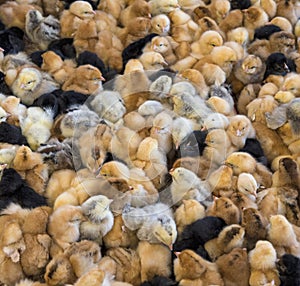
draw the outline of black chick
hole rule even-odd
[[[266,166],[268,166],[268,161],[266,157],[259,141],[255,138],[247,138],[244,147],[241,149],[237,151],[242,152],[246,152],[253,156],[256,160]]]
[[[269,39],[270,36],[275,33],[278,32],[282,31],[282,30],[279,26],[272,24],[268,24],[263,26],[262,26],[256,29],[255,28],[254,36],[254,40],[257,39]]]
[[[281,284],[279,285],[286,286],[295,286],[300,285],[300,258],[297,257],[291,254],[283,254],[285,255],[281,256],[277,264],[277,267],[279,271],[279,273]]]
[[[143,282],[140,286],[174,286],[178,285],[178,283],[174,281],[169,278],[162,276],[155,276],[151,281],[147,281]]]
[[[48,47],[48,50],[54,51],[56,53],[64,60],[65,59],[75,59],[76,57],[76,50],[73,44],[73,38],[64,38],[56,40],[55,40],[50,43]]]
[[[152,38],[153,38],[156,36],[158,36],[158,34],[154,33],[152,33],[130,44],[126,47],[124,49],[122,52],[123,69],[122,72],[123,73],[125,66],[130,59],[135,59],[142,55],[143,51],[144,48],[147,43],[151,42]]]
[[[218,217],[212,216],[207,216],[201,219],[200,219],[185,227],[181,235],[178,237],[173,246],[174,251],[181,251],[185,249],[190,249],[196,251],[203,257],[204,245],[208,241],[217,237],[223,228],[227,225],[223,219]]]
[[[0,93],[5,94],[5,95],[12,94],[12,93],[8,85],[6,84],[5,79],[5,75],[4,73],[0,71]]]
[[[24,145],[29,146],[27,140],[25,136],[23,136],[22,132],[20,127],[10,124],[6,122],[1,122],[0,125],[0,142],[3,142],[11,144]]]
[[[251,0],[229,0],[231,6],[231,10],[239,9],[240,10],[247,9],[252,5]]]
[[[295,70],[294,64],[282,53],[281,53],[276,52],[269,55],[266,61],[266,71],[265,71],[263,79],[265,80],[269,75],[279,75],[284,76],[288,73]]]
[[[0,210],[4,209],[11,203],[19,204],[23,208],[29,208],[31,209],[40,206],[46,206],[47,202],[46,198],[35,192],[32,188],[28,186],[25,180],[23,180],[19,173],[15,169],[11,168],[4,168],[1,179],[0,184]]]
[[[38,66],[41,67],[41,66],[43,62],[42,54],[47,51],[43,50],[38,50],[40,51],[35,51],[30,54],[29,56],[32,62]]]
[[[178,153],[177,156],[178,158],[185,157],[190,157],[201,156],[203,153],[204,149],[207,145],[205,144],[205,140],[208,133],[208,131],[206,130],[195,130],[181,143],[178,149]]]
[[[4,50],[4,55],[11,54],[15,54],[19,52],[24,51],[25,45],[24,40],[23,42],[24,33],[20,28],[16,27],[13,27],[0,31],[0,40],[1,46]]]

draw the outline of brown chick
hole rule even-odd
[[[260,240],[265,240],[267,237],[267,230],[266,228],[267,224],[266,220],[262,215],[259,210],[258,210],[254,208],[245,208],[242,212],[242,220],[241,225],[244,227],[245,231],[245,240],[247,249],[250,250],[254,248],[257,241]]]
[[[220,198],[215,197],[215,198],[211,206],[209,206],[206,212],[206,215],[213,216],[221,217],[228,225],[233,224],[239,224],[241,219],[240,211],[239,210],[235,204],[228,198],[224,197],[220,197]]]
[[[177,254],[177,258],[174,261],[174,272],[176,280],[182,285],[199,285],[196,283],[203,283],[207,285],[218,285],[223,286],[224,284],[223,280],[219,272],[216,264],[208,261],[204,259],[193,251],[188,249],[187,249]]]
[[[219,22],[219,26],[222,31],[228,35],[228,33],[229,31],[243,26],[243,14],[241,10],[237,9],[236,9],[228,12],[226,16]]]
[[[242,149],[245,145],[247,138],[255,138],[256,134],[251,122],[247,116],[243,115],[236,115],[229,118],[229,125],[227,129],[227,133],[233,145],[237,147],[237,149]]]
[[[0,19],[2,22],[7,28],[12,27],[17,27],[25,31],[25,20],[27,12],[31,10],[38,10],[42,13],[42,8],[37,5],[33,5],[25,3],[12,1],[6,1],[6,3],[3,3],[0,7]]]
[[[118,1],[108,0],[103,0],[98,4],[97,9],[102,11],[108,14],[110,14],[116,19],[118,19],[122,10],[125,9],[126,3],[122,0]]]
[[[126,27],[128,23],[128,22],[137,17],[146,17],[151,18],[150,7],[149,3],[147,1],[141,0],[135,0],[132,4],[128,6],[123,10],[122,10],[118,19],[118,20],[123,27]]]
[[[183,230],[185,226],[190,224],[195,221],[204,217],[205,215],[205,208],[201,203],[196,200],[192,199],[187,199],[189,200],[182,200],[182,202],[180,206],[175,210],[174,215],[178,233],[180,234]]]
[[[254,249],[251,250],[248,254],[251,271],[249,282],[249,286],[263,285],[270,282],[274,279],[275,285],[280,285],[279,275],[276,267],[276,263],[277,257],[276,252],[273,246],[269,241],[265,240],[259,240],[256,244]]]
[[[44,53],[43,52],[42,57],[43,61],[41,67],[41,69],[51,74],[51,75],[58,83],[62,85],[70,76],[74,71],[76,66],[76,65],[73,61],[69,60],[62,60],[62,59],[59,55],[52,51],[48,51]]]
[[[95,12],[93,9],[91,4],[85,1],[76,1],[72,3],[71,4],[68,10],[66,9],[63,11],[60,17],[61,35],[61,37],[67,38],[69,37],[73,37],[77,29],[82,22],[82,21],[87,20],[92,20],[95,16]]]
[[[107,249],[112,248],[120,247],[127,248],[131,248],[133,249],[137,247],[138,241],[137,237],[134,232],[128,229],[124,224],[122,217],[122,215],[116,215],[118,216],[114,216],[114,224],[111,230],[103,237],[103,241],[105,246]]]
[[[246,249],[238,248],[234,248],[231,252],[221,255],[216,261],[219,271],[222,276],[225,285],[232,286],[248,286],[248,283],[250,275],[250,265],[248,261],[248,255]]]
[[[281,1],[277,1],[277,7],[276,16],[283,17],[289,20],[292,25],[295,25],[298,19],[293,1],[285,0],[279,0]]]
[[[255,29],[264,25],[269,21],[269,17],[268,15],[261,7],[257,6],[252,6],[247,9],[243,10],[244,16],[244,25],[247,29],[249,33],[249,37],[250,41],[254,39],[254,33]]]
[[[80,236],[79,225],[83,219],[83,215],[80,207],[76,206],[69,205],[65,205],[55,210],[51,215],[49,219],[48,230],[49,235],[51,236],[57,245],[63,249],[67,248],[72,242],[77,242]]]
[[[134,285],[140,285],[141,281],[141,270],[140,259],[136,250],[135,250],[128,248],[116,247],[118,248],[112,248],[108,250],[106,254],[110,257],[115,261],[117,265],[116,275],[115,279],[118,281],[121,281],[130,283]]]
[[[99,69],[91,65],[87,64],[88,65],[83,65],[76,68],[74,72],[65,82],[62,86],[62,89],[66,91],[71,90],[85,94],[89,95],[97,91],[102,89],[102,83],[105,79],[103,78],[102,74]]]
[[[155,275],[167,277],[171,275],[172,271],[171,266],[172,263],[171,258],[171,252],[169,248],[164,245],[160,244],[152,244],[147,241],[140,241],[137,248],[137,253],[140,257],[141,269],[141,282],[149,281],[153,279]]]

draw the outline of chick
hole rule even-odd
[[[203,152],[203,156],[207,159],[213,164],[212,168],[219,167],[229,155],[235,151],[237,151],[237,148],[233,146],[229,137],[226,131],[222,129],[213,129],[208,132],[208,133],[206,137],[205,142],[207,146],[205,147]]]
[[[228,253],[221,255],[216,261],[219,271],[224,281],[225,285],[235,285],[248,286],[248,283],[250,275],[250,266],[248,261],[248,257],[246,249],[239,248],[235,248]]]
[[[24,31],[25,27],[25,22],[27,11],[39,9],[42,13],[42,9],[37,5],[32,5],[28,3],[23,3],[11,1],[2,4],[1,7],[0,19],[6,27],[17,27]]]
[[[205,130],[218,129],[222,129],[226,130],[227,129],[229,125],[229,121],[227,117],[225,115],[215,112],[217,113],[213,113],[206,117],[203,123],[203,127]]]
[[[227,133],[233,145],[240,149],[244,147],[247,138],[255,138],[256,134],[251,122],[247,116],[243,115],[236,115],[234,116],[229,118],[229,124],[227,129]]]
[[[211,13],[212,17],[218,24],[226,17],[229,12],[231,7],[230,2],[231,1],[227,1],[213,0],[208,6],[209,9]]]
[[[294,3],[291,1],[278,1],[277,5],[276,16],[284,17],[284,18],[288,19],[291,23],[293,25],[296,23],[298,18],[296,12]]]
[[[299,258],[293,255],[289,254],[284,254],[280,259],[278,263],[277,264],[279,269],[280,279],[282,281],[283,285],[292,285],[295,283],[299,283]]]
[[[279,52],[274,52],[269,55],[266,60],[266,68],[263,79],[267,79],[269,75],[273,75],[272,74],[285,76],[290,70],[288,60],[284,54]]]
[[[138,243],[137,252],[140,258],[141,268],[141,282],[148,281],[152,279],[156,276],[162,276],[169,277],[172,271],[171,268],[171,253],[169,249],[163,245],[157,244],[152,244],[147,241],[142,241]],[[154,255],[156,258],[158,259],[154,259]]]
[[[282,256],[283,254],[288,253],[292,254],[299,257],[300,249],[300,245],[296,234],[293,228],[293,225],[288,221],[286,217],[280,214],[270,216],[270,223],[267,236],[268,240],[272,243],[277,252],[278,257]]]
[[[274,280],[276,284],[274,285],[280,285],[279,277],[278,272],[276,268],[276,263],[277,257],[276,252],[273,246],[269,241],[265,240],[259,240],[256,244],[254,249],[251,250],[248,255],[251,269],[251,272],[249,280],[249,285],[253,286],[258,285],[265,284]]]
[[[245,243],[248,250],[250,250],[254,248],[257,241],[262,240],[266,240],[267,238],[267,223],[265,219],[262,215],[260,211],[255,208],[247,208],[243,209],[242,214],[242,220],[241,225],[244,227],[245,231]]]
[[[72,242],[78,241],[80,237],[80,230],[79,228],[80,224],[84,219],[82,211],[80,207],[76,206],[66,205],[67,206],[62,206],[54,211],[49,218],[48,231],[49,234],[60,248],[65,249],[70,246]]]
[[[22,103],[26,105],[31,105],[34,101],[36,99],[45,93],[51,92],[59,88],[59,84],[55,82],[53,78],[48,74],[34,67],[21,67],[19,71],[11,70],[7,71],[6,78],[9,78],[14,73],[14,78],[9,85],[14,95],[20,98]]]
[[[236,9],[229,11],[225,17],[219,22],[219,26],[222,31],[228,35],[228,33],[232,30],[234,30],[242,27],[243,25],[243,15],[242,11],[238,9]],[[248,31],[247,33],[247,39],[248,37]]]
[[[245,231],[243,227],[238,224],[232,224],[225,227],[224,228],[219,234],[217,238],[211,240],[205,243],[204,247],[205,249],[208,253],[210,258],[214,261],[221,255],[225,253],[229,253],[231,251],[235,248],[240,248],[243,246],[244,240]]]
[[[193,172],[183,167],[179,167],[172,170],[171,168],[170,173],[172,177],[172,182],[170,187],[172,198],[173,204],[177,204],[184,199],[194,199],[200,202],[210,199],[211,195],[210,189],[207,183],[203,181]]]
[[[182,204],[175,210],[174,215],[178,233],[180,235],[185,227],[185,226],[189,225],[199,219],[201,219],[206,216],[205,215],[205,208],[201,203],[194,199],[190,199],[186,200],[182,200]]]
[[[84,65],[77,67],[72,75],[66,80],[62,86],[62,89],[66,91],[71,90],[85,94],[91,94],[97,91],[102,90],[102,83],[105,79],[103,78],[102,74],[99,69],[91,65]]]
[[[269,20],[269,16],[268,15],[261,7],[257,6],[251,6],[243,11],[244,15],[244,25],[247,29],[249,33],[249,39],[252,40],[254,39],[254,35],[255,29],[266,24]]]
[[[167,14],[179,7],[178,1],[176,0],[170,0],[162,1],[154,0],[150,0],[149,2],[151,15],[154,16],[161,14]]]
[[[212,204],[207,208],[206,213],[207,215],[212,216],[216,216],[222,218],[228,225],[232,224],[236,224],[240,223],[241,218],[239,209],[238,208],[229,198],[223,197],[219,197],[221,198],[215,198]]]
[[[166,66],[168,66],[168,64],[164,58],[160,53],[156,52],[144,52],[139,58],[139,59],[143,66],[145,70],[158,70],[162,69]]]
[[[44,111],[41,107],[29,107],[27,110],[27,117],[20,122],[22,132],[27,139],[30,146],[33,150],[37,150],[40,145],[45,143],[50,138],[51,134],[51,129],[53,125],[53,115],[51,110]]]
[[[60,19],[61,33],[61,37],[67,38],[69,37],[73,37],[77,29],[81,23],[85,20],[89,21],[95,17],[95,12],[93,9],[92,5],[86,1],[74,1],[69,7],[69,9],[65,9],[61,14]]]
[[[237,180],[237,189],[240,193],[241,192],[251,199],[253,201],[257,200],[256,199],[257,193],[256,193],[259,187],[258,183],[252,175],[248,173],[240,173]]]
[[[62,85],[75,70],[75,63],[72,61],[63,60],[59,55],[52,51],[48,51],[43,53],[41,57],[42,57],[43,63],[42,61],[41,69],[49,73],[58,83]]]
[[[128,6],[123,10],[122,10],[118,19],[118,20],[123,27],[127,26],[128,22],[129,21],[136,17],[146,17],[151,18],[150,8],[150,4],[148,2],[141,0],[134,0],[133,3]]]
[[[27,35],[31,42],[38,45],[39,49],[46,50],[51,42],[60,38],[60,21],[51,15],[44,17],[42,15],[38,10],[31,10],[26,14],[25,23],[25,30]]]
[[[133,208],[126,205],[122,213],[122,217],[125,225],[127,227],[131,230],[137,230],[137,237],[141,240],[145,240],[151,243],[161,243],[167,246],[172,247],[177,237],[177,233],[176,226],[175,222],[173,218],[173,214],[168,205],[161,203],[156,203],[158,204],[148,205],[142,208]]]
[[[101,245],[103,236],[104,236],[112,229],[114,221],[112,212],[110,211],[109,206],[112,201],[105,196],[101,195],[96,195],[98,196],[93,196],[86,200],[81,206],[83,214],[87,217],[88,220],[81,223],[80,226],[80,235],[81,239],[87,239],[91,240],[96,241]]]
[[[171,65],[177,61],[177,58],[174,52],[170,42],[167,38],[168,37],[158,36],[153,38],[152,37],[151,43],[149,49],[149,51],[152,51],[160,53],[164,58],[168,65]],[[147,47],[146,46],[145,51],[147,51]]]
[[[205,283],[208,285],[214,285],[212,284],[221,285],[225,285],[219,272],[216,264],[208,261],[204,259],[193,251],[188,249],[186,249],[179,253],[177,257],[174,261],[174,271],[175,277],[178,282],[183,285],[194,285],[190,283],[194,283],[195,286],[200,283]]]
[[[171,22],[169,18],[166,14],[159,14],[151,18],[151,33],[155,33],[161,36],[167,36],[171,28]]]

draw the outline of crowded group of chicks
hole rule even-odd
[[[87,1],[33,0],[2,1],[0,5],[0,148],[0,285],[16,286],[67,285],[137,286],[162,285],[201,286],[216,285],[221,286],[300,285],[300,19],[300,4],[295,0],[114,0]]]

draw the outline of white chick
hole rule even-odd
[[[212,113],[205,118],[203,124],[203,128],[207,130],[216,129],[222,129],[226,130],[229,125],[229,121],[227,117],[224,115],[220,113]]]
[[[83,214],[87,217],[88,220],[81,223],[80,228],[81,239],[88,239],[96,241],[102,245],[102,238],[112,229],[114,221],[113,215],[109,208],[109,207],[112,202],[112,200],[103,195],[97,195],[91,197],[84,202],[81,206]]]
[[[172,84],[172,78],[167,75],[163,75],[159,77],[150,84],[149,91],[154,94],[153,95],[154,97],[160,100],[165,99],[169,96],[169,94]]]
[[[257,193],[256,193],[259,186],[252,174],[246,173],[242,172],[244,173],[239,174],[237,181],[237,190],[244,194],[253,201],[255,202],[256,201]]]
[[[171,130],[174,145],[177,150],[183,141],[184,142],[187,137],[193,132],[195,124],[191,120],[184,117],[178,117],[173,121],[172,128],[172,132]]]
[[[0,163],[1,165],[5,164],[10,167],[15,157],[17,150],[18,149],[16,145],[11,145],[9,144],[6,146],[5,142],[3,147],[2,145],[0,148]]]
[[[133,208],[126,205],[122,213],[122,216],[125,226],[131,230],[137,230],[137,237],[141,240],[146,240],[151,243],[162,243],[170,247],[175,241],[177,237],[177,233],[176,226],[175,222],[173,218],[173,214],[169,206],[165,204],[161,203],[156,203],[158,204],[148,205],[142,208]]]
[[[72,110],[65,114],[60,124],[60,129],[62,134],[65,138],[74,137],[79,137],[86,131],[90,128],[95,126],[100,123],[100,119],[98,115],[94,111],[90,110],[87,106],[83,105],[80,108]]]
[[[179,81],[181,82],[174,83],[171,88],[169,92],[170,95],[173,96],[179,96],[184,93],[191,94],[189,95],[196,96],[197,92],[195,87],[192,83],[185,81]]]
[[[163,106],[159,101],[153,100],[148,100],[141,104],[138,109],[138,113],[142,115],[143,116],[150,116],[150,115],[154,116],[163,111],[164,107]]]
[[[172,147],[173,147],[172,134],[171,134],[173,119],[169,114],[168,112],[164,111],[156,115],[153,120],[153,126],[150,131],[150,137],[151,137],[157,140],[158,144],[158,148],[160,148],[166,154],[171,151]]]
[[[1,106],[0,108],[0,122],[5,122],[9,116],[9,115]]]
[[[96,94],[96,95],[90,104],[92,108],[99,116],[100,117],[112,123],[116,123],[118,121],[122,118],[126,111],[123,100],[119,92],[115,91],[104,90]]]
[[[20,122],[21,129],[23,134],[26,138],[32,150],[36,150],[42,144],[47,142],[51,135],[51,129],[53,125],[53,111],[50,109],[43,110],[42,108],[38,107],[28,107],[27,110],[27,115],[25,119]]]
[[[194,199],[200,202],[202,202],[210,198],[211,194],[208,184],[200,179],[195,173],[183,167],[178,167],[169,171],[172,177],[172,182],[170,187],[172,198],[173,203],[177,204],[184,199]]]

